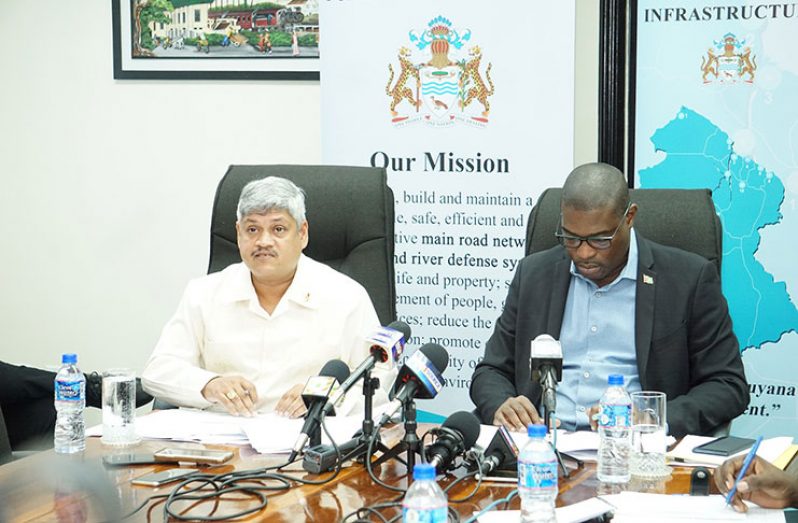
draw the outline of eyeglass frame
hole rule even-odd
[[[617,234],[625,220],[631,208],[632,203],[630,200],[622,216],[618,225],[612,235],[608,236],[595,236],[585,237],[563,234],[562,231],[562,211],[560,214],[560,218],[557,231],[555,232],[555,236],[560,244],[567,249],[576,250],[585,242],[591,247],[596,250],[606,250],[610,249],[612,245],[612,241]],[[579,242],[573,246],[566,245],[565,241],[569,241],[578,240]],[[597,241],[602,242],[607,241],[606,246],[593,244]]]

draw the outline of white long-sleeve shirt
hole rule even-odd
[[[364,338],[379,326],[378,317],[364,288],[355,281],[327,266],[301,254],[293,281],[271,315],[260,306],[247,266],[242,263],[232,265],[219,272],[190,281],[174,316],[166,325],[142,375],[143,388],[154,396],[179,406],[205,408],[213,406],[200,393],[209,380],[217,376],[239,375],[252,382],[257,388],[259,411],[272,411],[280,398],[291,387],[317,375],[326,362],[332,359],[340,359],[354,369],[367,357],[369,348]],[[374,405],[387,402],[387,393],[397,374],[379,363],[372,374],[380,379],[381,389],[375,393]],[[339,412],[348,413],[362,406],[362,387],[357,385],[352,388]]]

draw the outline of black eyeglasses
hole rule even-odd
[[[562,231],[562,213],[560,216],[560,221],[558,225],[558,230],[555,235],[561,245],[568,249],[577,249],[581,246],[582,242],[586,242],[593,248],[597,250],[605,250],[610,248],[613,240],[627,216],[632,203],[630,201],[618,225],[612,235],[606,236],[583,237],[565,234]]]

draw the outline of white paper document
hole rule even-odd
[[[717,438],[713,437],[686,435],[674,449],[666,454],[670,464],[676,466],[700,466],[717,467],[730,457],[722,456],[716,456],[698,453],[692,451],[697,446]],[[757,451],[757,455],[771,462],[775,460],[793,444],[793,437],[774,437],[762,441]],[[751,447],[733,455],[745,455]]]
[[[195,409],[180,408],[154,411],[148,415],[136,417],[136,431],[139,436],[146,439],[162,439],[180,441],[200,441],[206,443],[231,444],[246,444],[248,440],[242,426],[241,422],[247,419],[234,416],[224,413],[212,412]],[[87,435],[102,435],[102,425],[88,429]]]
[[[785,523],[784,511],[777,509],[766,509],[750,504],[748,514],[738,513],[726,504],[722,495],[700,496],[654,494],[631,492],[624,492],[619,494],[600,496],[606,501],[615,507],[613,523],[668,523],[682,521],[701,522],[705,521],[724,522],[745,521],[751,523]]]
[[[603,515],[609,511],[613,510],[613,507],[599,498],[590,498],[590,499],[564,507],[555,508],[557,523],[580,523]],[[520,519],[520,510],[494,510],[479,516],[478,521],[481,523],[517,523]]]
[[[286,453],[291,451],[300,433],[305,419],[290,419],[274,414],[266,414],[248,420],[244,426],[244,430],[252,447],[259,453]],[[362,427],[363,416],[337,416],[325,418],[325,425],[335,442],[339,445],[352,439],[355,432]],[[330,444],[329,439],[322,429],[321,436],[322,444]]]
[[[161,439],[179,441],[196,441],[204,443],[250,445],[259,453],[279,453],[290,452],[295,443],[304,423],[304,419],[289,419],[273,413],[259,414],[251,418],[241,417],[223,413],[184,408],[155,411],[147,415],[136,418],[136,431],[139,436],[146,439]],[[326,417],[325,423],[336,443],[340,444],[350,440],[354,434],[362,425],[362,415]],[[102,436],[102,424],[87,429],[87,436]],[[322,442],[329,444],[329,440],[322,430]],[[374,416],[381,416],[382,411],[377,411]]]
[[[726,506],[723,496],[696,496],[653,494],[630,492],[624,492],[620,494],[600,496],[572,505],[555,509],[558,523],[577,523],[604,514],[608,507],[615,513],[611,523],[669,523],[682,521],[699,522],[725,522],[744,521],[750,523],[782,523],[786,521],[783,511],[778,509],[766,509],[750,504],[748,514],[739,513]],[[482,515],[477,519],[481,523],[517,523],[520,518],[520,510],[495,510]]]

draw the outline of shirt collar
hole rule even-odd
[[[318,283],[316,283],[312,266],[313,262],[303,254],[300,254],[295,274],[291,284],[282,299],[289,300],[301,306],[313,309],[318,308],[318,301],[313,289],[318,289]]]
[[[314,288],[318,288],[314,283],[314,273],[311,260],[303,254],[300,255],[294,277],[282,300],[289,300],[301,306],[314,309],[318,307],[318,303],[315,297]],[[229,283],[224,289],[221,298],[227,302],[248,301],[258,304],[258,298],[252,280],[251,272],[244,262],[236,264]]]
[[[618,277],[612,282],[605,287],[609,287],[615,284],[622,279],[628,279],[636,282],[637,276],[639,255],[638,254],[638,247],[634,228],[630,228],[630,243],[627,262]],[[594,282],[581,275],[576,268],[572,260],[570,266],[570,273],[574,276],[596,287]]]

